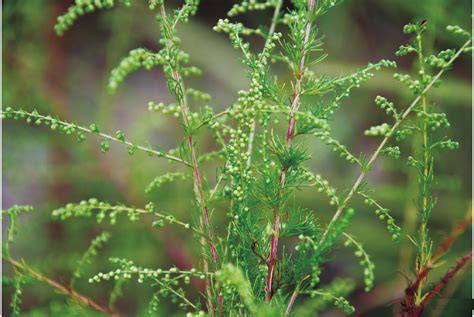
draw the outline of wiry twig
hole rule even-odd
[[[21,115],[19,116],[24,115],[45,121],[49,123],[53,123],[55,122],[64,127],[74,128],[80,131],[90,134],[94,134],[103,138],[104,139],[115,142],[124,144],[132,148],[154,155],[168,159],[172,161],[178,162],[190,167],[193,167],[190,163],[185,161],[180,158],[164,153],[160,151],[153,150],[152,148],[136,144],[129,141],[124,140],[120,140],[113,136],[100,132],[95,132],[88,128],[81,126],[48,116],[45,116],[35,112],[30,112],[23,110],[11,110],[7,108],[0,113],[5,114]]]
[[[452,245],[461,234],[465,232],[467,226],[471,224],[472,218],[472,212],[473,211],[469,210],[467,215],[464,220],[458,223],[453,230],[445,239],[435,254],[431,257],[431,262],[434,262],[441,258],[450,248]]]
[[[468,263],[472,260],[473,251],[470,251],[465,255],[458,260],[455,266],[448,270],[441,280],[433,287],[431,289],[428,293],[423,296],[423,299],[420,304],[414,303],[414,292],[417,288],[416,282],[407,289],[408,293],[404,304],[405,306],[404,310],[403,315],[407,317],[417,317],[421,315],[424,309],[436,295],[438,295],[452,278],[454,277],[456,273],[460,270]],[[417,278],[417,282],[418,281],[423,279]],[[427,271],[426,269],[423,271]]]
[[[90,298],[86,296],[79,293],[71,288],[51,279],[35,271],[28,266],[24,262],[23,264],[13,259],[8,257],[2,256],[2,259],[10,263],[12,266],[37,280],[47,284],[62,293],[69,296],[74,301],[94,309],[108,316],[114,317],[118,317],[120,315],[109,308],[96,302]]]

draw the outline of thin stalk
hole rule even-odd
[[[265,45],[267,45],[271,39],[275,30],[278,21],[278,17],[280,13],[283,0],[279,0],[276,5],[274,11],[268,35],[266,40]],[[255,138],[256,120],[254,120],[251,127],[249,135],[248,147],[247,152],[249,154],[247,162],[247,168],[249,168],[251,164],[251,160],[252,156],[254,140]]]
[[[458,223],[452,231],[445,239],[433,256],[430,258],[431,263],[435,263],[438,260],[450,249],[452,245],[460,235],[464,233],[466,229],[472,222],[472,210],[470,207],[466,216],[462,221]]]
[[[420,316],[427,304],[429,304],[432,299],[442,291],[447,284],[456,274],[460,270],[468,263],[472,260],[473,252],[471,251],[467,253],[467,254],[460,258],[454,267],[448,270],[441,280],[428,292],[426,296],[424,296],[422,301],[417,307],[415,312],[412,316],[416,317]]]
[[[187,140],[188,146],[191,153],[192,164],[194,176],[193,181],[194,192],[197,204],[201,210],[202,215],[201,219],[208,231],[208,236],[207,238],[212,258],[215,265],[218,266],[218,258],[216,248],[213,241],[213,232],[210,224],[208,208],[205,196],[202,182],[200,169],[197,160],[196,152],[194,146],[194,141],[192,135],[188,135]],[[184,126],[188,127],[188,115],[189,109],[186,96],[184,83],[177,69],[172,67],[172,75],[177,85],[177,89],[181,90],[182,98],[176,98],[179,105]],[[214,309],[212,302],[210,281],[206,280],[206,290],[209,312],[213,315]],[[160,7],[160,11],[163,23],[167,24],[167,16],[164,4],[162,1]],[[206,273],[209,271],[209,265],[207,259],[203,258],[203,267]],[[169,52],[173,49],[174,44],[169,38],[166,43]],[[205,244],[204,237],[201,237],[201,245]],[[172,28],[174,28],[176,24],[173,24]]]
[[[311,276],[306,276],[298,282],[293,292],[289,302],[286,309],[285,314],[285,315],[289,315],[293,307],[297,297],[298,296],[303,282]]]
[[[267,302],[270,302],[274,293],[273,284],[274,280],[275,268],[278,258],[277,252],[278,250],[278,243],[280,231],[280,203],[281,193],[285,185],[285,181],[287,172],[287,168],[283,168],[280,172],[278,193],[277,194],[277,203],[273,212],[273,234],[271,240],[270,252],[268,258],[267,267],[268,265],[268,273],[266,281],[265,293]],[[295,82],[289,113],[289,120],[286,135],[286,144],[287,148],[291,148],[293,139],[295,135],[295,123],[294,112],[298,110],[300,104],[299,102],[303,70],[304,70],[305,60],[306,55],[304,52],[308,42],[312,25],[312,20],[308,16],[308,22],[306,25],[303,46],[303,52],[296,75],[296,84]],[[313,13],[315,6],[315,0],[309,0],[309,16]]]
[[[442,315],[446,306],[450,301],[448,299],[452,298],[457,289],[459,288],[461,283],[465,280],[467,274],[472,271],[465,269],[460,272],[457,275],[453,280],[451,280],[449,284],[444,291],[443,297],[439,299],[431,310],[430,317],[442,317]]]
[[[108,316],[115,317],[120,315],[107,307],[99,304],[90,298],[86,296],[81,294],[76,291],[53,280],[35,271],[26,265],[19,262],[9,257],[2,256],[2,259],[8,262],[15,268],[20,270],[39,281],[47,284],[59,291],[59,292],[69,296],[72,300],[96,310]]]
[[[430,168],[432,168],[432,156],[430,150],[428,128],[426,120],[423,120],[422,127],[422,152],[423,172],[423,176],[420,181],[420,189],[422,197],[422,201],[419,233],[420,237],[420,253],[418,256],[416,268],[418,272],[422,271],[428,262],[429,255],[428,236],[427,227],[429,204],[429,179]],[[425,67],[423,59],[423,47],[420,33],[418,33],[416,37],[419,68],[421,72],[422,78],[425,74]],[[421,280],[417,291],[416,302],[420,303],[425,280]],[[428,108],[426,95],[424,93],[421,98],[422,109],[424,113],[427,113]]]
[[[215,264],[217,265],[218,261],[216,249],[213,240],[212,228],[210,226],[208,208],[204,193],[200,169],[197,161],[193,138],[190,134],[187,138],[188,147],[191,153],[192,165],[194,173],[194,189],[196,201],[202,212],[202,215],[205,225],[208,230],[208,241],[212,257]],[[184,125],[188,127],[188,116],[189,108],[187,102],[186,95],[184,94],[185,90],[184,83],[178,71],[173,67],[172,72],[173,78],[176,82],[178,87],[183,93],[182,98],[176,98],[179,104]],[[163,3],[160,4],[160,12],[164,23],[167,23],[167,17],[165,8]],[[173,42],[168,39],[167,46],[170,52],[173,48]]]
[[[427,93],[430,88],[435,84],[453,62],[459,57],[466,47],[468,47],[471,43],[471,39],[470,39],[464,43],[464,44],[448,62],[446,67],[440,70],[431,81],[423,90],[420,95],[418,95],[395,123],[371,156],[366,166],[361,172],[345,198],[339,206],[327,227],[319,243],[320,247],[325,241],[328,233],[332,228],[333,225],[339,218],[356,192],[358,188],[364,179],[368,171],[371,167],[390,138],[403,121],[407,118],[414,108],[420,101],[423,95]]]
[[[73,127],[78,130],[84,132],[91,134],[97,135],[107,140],[122,143],[138,150],[161,157],[177,162],[181,163],[189,167],[193,167],[190,163],[185,161],[180,158],[158,151],[152,149],[144,146],[138,145],[129,141],[124,140],[122,141],[115,137],[101,132],[97,133],[88,128],[71,123],[61,120],[53,118],[49,116],[45,116],[37,113],[28,112],[23,110],[5,110],[0,113],[10,114],[25,115],[35,118],[51,123],[55,122],[64,127]]]

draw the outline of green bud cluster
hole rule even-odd
[[[211,100],[211,95],[207,93],[205,93],[196,89],[191,88],[187,88],[186,91],[186,95],[191,96],[194,100],[206,102],[210,102]]]
[[[391,115],[393,116],[395,120],[399,120],[401,114],[398,113],[393,103],[394,102],[389,102],[386,98],[381,96],[377,96],[375,99],[375,103],[381,108],[385,110],[386,114]]]
[[[408,126],[407,126],[397,130],[395,133],[395,138],[397,142],[404,140],[409,136],[413,134],[413,133],[416,129],[412,127]]]
[[[152,190],[157,189],[163,185],[166,184],[171,183],[177,180],[187,180],[192,178],[191,174],[180,172],[175,172],[173,173],[169,173],[162,175],[158,176],[151,181],[147,186],[145,190],[146,193],[150,193]]]
[[[465,30],[459,26],[457,25],[448,25],[446,28],[447,31],[453,33],[453,34],[462,36],[468,38],[468,39],[471,38],[471,33]]]
[[[433,67],[439,68],[442,69],[449,67],[449,60],[451,60],[455,54],[455,50],[451,49],[447,49],[440,52],[436,55],[432,55],[428,56],[425,60],[426,63]]]
[[[130,279],[136,275],[138,283],[142,283],[148,279],[152,281],[158,280],[162,283],[170,284],[168,283],[176,284],[182,280],[185,284],[189,284],[192,278],[204,279],[209,273],[200,272],[193,268],[185,271],[174,267],[167,269],[169,270],[157,269],[151,269],[145,268],[135,265],[132,261],[119,258],[110,258],[111,262],[119,265],[119,268],[105,273],[101,272],[89,279],[89,283],[99,282],[103,281],[125,279]]]
[[[360,265],[364,267],[364,277],[365,291],[368,292],[373,288],[374,282],[374,270],[375,266],[373,262],[371,261],[370,257],[366,252],[361,243],[357,242],[351,235],[345,234],[347,239],[344,244],[345,247],[355,246],[356,250],[354,254],[357,258],[360,258]]]
[[[242,23],[232,23],[227,19],[219,19],[217,25],[213,27],[213,30],[217,32],[221,32],[229,34],[229,37],[235,49],[236,48],[242,48],[248,55],[249,44],[242,41],[240,35],[248,36],[254,34],[263,36],[263,32],[259,29],[253,29],[245,27]]]
[[[298,124],[297,127],[297,135],[312,134],[319,133],[323,133],[325,132],[318,132],[322,130],[327,131],[330,129],[326,119],[321,118],[309,111],[301,112],[303,111],[299,111],[295,113],[294,117]]]
[[[109,78],[108,87],[113,93],[129,74],[137,70],[142,67],[146,69],[146,70],[150,70],[155,67],[164,63],[164,58],[159,54],[154,53],[146,49],[142,48],[138,48],[130,51],[129,55],[121,61],[119,65],[114,69],[113,69]]]
[[[354,290],[355,286],[354,280],[345,278],[334,278],[329,284],[324,286],[319,290],[308,300],[301,306],[297,308],[295,312],[295,316],[309,317],[318,312],[322,312],[334,303],[334,297],[343,297],[347,296]],[[332,296],[324,296],[324,294],[332,294]]]
[[[376,207],[375,212],[379,219],[386,222],[386,226],[388,231],[391,235],[392,240],[397,243],[400,241],[401,232],[401,228],[395,223],[395,219],[390,215],[390,209],[386,208],[382,206],[374,199],[367,194],[363,192],[358,192],[364,199],[364,203],[370,206]]]
[[[103,232],[95,238],[92,241],[89,247],[77,263],[75,270],[73,274],[73,278],[71,279],[70,286],[73,286],[76,279],[80,279],[83,274],[84,267],[92,262],[93,258],[96,257],[99,251],[109,240],[111,236],[109,232]]]
[[[189,21],[189,17],[195,15],[197,11],[197,10],[200,0],[185,0],[183,5],[175,14],[174,19],[177,23],[179,21],[183,23],[187,23]]]
[[[391,130],[391,126],[387,123],[383,123],[383,124],[371,127],[363,133],[367,136],[388,136]]]
[[[389,146],[391,147],[386,147],[383,149],[381,151],[382,154],[386,154],[391,157],[397,159],[399,159],[401,154],[400,150],[398,146]]]
[[[57,17],[57,22],[54,27],[56,33],[60,36],[64,34],[75,22],[79,17],[87,13],[93,12],[97,10],[109,9],[114,6],[114,0],[75,0],[75,4],[69,7],[66,13],[61,16]],[[130,3],[127,1],[123,1],[126,5]]]
[[[331,147],[334,152],[339,152],[340,157],[353,164],[357,163],[358,165],[362,166],[362,164],[360,160],[348,150],[346,146],[341,144],[340,142],[330,136],[330,134],[327,130],[323,132],[317,132],[313,134],[317,137],[327,145]]]
[[[11,316],[14,317],[19,317],[21,314],[21,309],[22,299],[21,297],[23,293],[23,287],[25,283],[25,279],[23,275],[17,275],[14,281],[14,291],[12,296],[12,300],[10,304],[11,310]]]
[[[335,88],[342,89],[338,94],[331,102],[330,104],[323,109],[323,113],[325,116],[332,115],[341,105],[342,100],[350,96],[351,91],[355,88],[359,88],[362,84],[368,81],[373,78],[374,74],[371,70],[379,70],[383,67],[388,68],[396,68],[397,66],[396,62],[384,59],[383,59],[376,63],[370,63],[364,68],[348,76],[342,77],[335,80],[332,84]]]
[[[276,1],[272,0],[263,2],[259,2],[256,0],[250,0],[246,1],[242,1],[244,2],[234,4],[230,11],[226,14],[230,17],[232,17],[242,13],[245,13],[249,11],[260,10],[264,10],[268,8],[274,7],[276,5]]]
[[[411,76],[407,74],[402,74],[396,73],[393,75],[394,79],[395,79],[406,85],[414,94],[418,94],[422,91],[422,87],[420,81],[418,80],[413,80]]]
[[[311,182],[315,182],[311,185],[314,185],[316,187],[318,191],[323,193],[330,198],[330,202],[329,200],[330,205],[334,205],[338,206],[339,204],[339,199],[336,192],[335,188],[331,186],[327,180],[323,179],[321,175],[317,174],[314,174],[309,171],[306,171],[306,177],[307,181]]]
[[[165,105],[165,104],[161,102],[157,103],[150,101],[148,104],[148,110],[155,112],[161,112],[162,114],[171,115],[175,117],[180,117],[181,113],[181,110],[179,106],[175,103],[170,103],[169,105]]]
[[[405,56],[410,53],[416,53],[417,51],[413,46],[409,45],[401,45],[399,49],[395,54],[397,56]]]
[[[347,314],[351,314],[355,312],[355,308],[352,306],[348,300],[341,296],[336,296],[332,293],[320,290],[316,290],[312,291],[305,292],[305,293],[310,295],[310,297],[313,298],[321,296],[325,302],[329,302],[331,303],[342,310]]]
[[[255,312],[255,300],[252,288],[250,283],[243,273],[239,268],[232,264],[228,263],[229,264],[224,264],[220,270],[216,272],[215,278],[218,283],[218,287],[223,287],[223,292],[232,293],[237,293],[240,297],[242,301],[249,311],[250,312]]]
[[[443,148],[441,149],[455,150],[459,148],[459,142],[454,141],[450,139],[446,139],[439,141],[431,145],[431,149],[438,147]]]
[[[445,113],[435,113],[433,112],[427,113],[421,110],[417,111],[417,116],[421,118],[431,130],[431,131],[435,131],[441,128],[449,128],[450,124]]]
[[[111,224],[115,224],[117,216],[121,214],[126,214],[130,221],[137,221],[142,214],[152,214],[158,217],[160,221],[167,222],[167,223],[179,225],[189,229],[190,225],[181,221],[176,220],[174,216],[156,212],[152,209],[150,204],[147,205],[146,209],[142,209],[133,207],[129,207],[121,205],[112,205],[106,202],[102,202],[94,198],[88,200],[84,200],[77,204],[70,203],[63,207],[55,210],[52,213],[53,216],[58,218],[61,220],[65,220],[74,217],[90,217],[95,214],[97,222],[100,223],[108,216]]]
[[[44,125],[49,126],[51,130],[56,131],[62,134],[69,135],[76,133],[78,143],[85,141],[85,133],[93,134],[102,138],[102,141],[100,145],[101,151],[104,153],[110,151],[110,141],[118,142],[127,145],[128,153],[132,155],[138,150],[145,152],[150,156],[156,156],[166,158],[170,160],[182,163],[189,166],[190,164],[183,160],[172,155],[164,153],[163,151],[153,149],[151,145],[141,146],[125,140],[125,135],[120,131],[116,131],[116,136],[112,136],[101,132],[96,124],[91,124],[89,128],[72,123],[66,122],[62,120],[55,118],[50,115],[41,115],[35,110],[30,112],[22,109],[14,110],[10,107],[7,107],[1,114],[2,119],[13,119],[15,120],[24,119],[28,124],[33,122],[37,125]]]
[[[4,248],[4,253],[8,256],[10,252],[10,247],[14,242],[15,235],[17,232],[17,219],[20,215],[25,213],[29,213],[33,211],[33,207],[28,205],[14,205],[8,209],[2,209],[1,216],[3,220],[5,216],[9,218],[8,227],[8,233]]]
[[[13,217],[17,217],[24,213],[28,213],[33,211],[35,209],[31,206],[27,205],[13,205],[13,206],[7,209],[2,209],[2,217],[6,217],[5,216],[12,218]]]

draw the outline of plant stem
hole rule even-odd
[[[181,163],[189,167],[193,167],[190,163],[185,161],[180,158],[158,151],[125,140],[123,141],[115,137],[101,132],[97,133],[88,128],[64,121],[47,116],[42,115],[37,113],[28,112],[23,110],[12,110],[10,111],[4,110],[0,113],[11,114],[23,115],[25,114],[29,116],[49,122],[55,122],[62,126],[67,127],[73,127],[78,130],[91,134],[97,135],[107,140],[125,144],[129,146],[145,152],[149,154],[153,154],[173,161]]]
[[[451,246],[458,237],[463,233],[464,233],[468,225],[470,225],[472,221],[472,211],[470,207],[468,211],[468,212],[465,218],[465,219],[456,225],[454,229],[444,241],[435,253],[431,258],[430,262],[434,263],[439,259],[449,250]]]
[[[395,123],[371,156],[368,162],[359,175],[347,195],[339,206],[327,227],[319,243],[320,247],[325,241],[328,233],[331,229],[336,220],[340,217],[365,177],[367,172],[371,167],[383,148],[399,126],[408,116],[420,101],[422,97],[439,79],[445,72],[450,65],[459,57],[466,47],[471,44],[471,38],[463,44],[463,45],[448,62],[446,67],[440,70],[431,81],[423,90],[420,95],[418,95]]]
[[[471,251],[459,259],[457,263],[453,268],[449,269],[443,277],[428,293],[423,299],[421,303],[417,308],[415,314],[412,316],[416,317],[421,315],[423,311],[426,306],[433,298],[435,296],[439,294],[450,280],[454,277],[456,273],[464,267],[468,262],[472,260],[473,252]]]
[[[268,258],[267,267],[268,265],[268,272],[265,289],[266,299],[269,303],[271,301],[274,291],[273,286],[275,266],[278,256],[277,257],[280,221],[280,203],[281,193],[285,185],[285,181],[287,170],[285,167],[280,171],[279,186],[277,196],[277,203],[273,212],[273,234],[271,240],[270,252]],[[306,55],[304,51],[307,45],[309,38],[312,25],[312,21],[308,16],[308,22],[306,25],[303,45],[302,50],[302,55],[296,75],[296,84],[295,82],[289,113],[289,120],[286,135],[286,144],[287,148],[290,148],[295,134],[295,123],[294,112],[298,110],[300,104],[299,102],[302,78],[305,62]],[[309,14],[312,14],[314,10],[315,4],[314,0],[309,0]]]
[[[420,253],[418,256],[416,268],[418,272],[422,271],[428,262],[429,253],[427,225],[429,209],[430,182],[428,178],[432,167],[432,156],[430,150],[428,128],[426,120],[423,120],[422,125],[422,154],[423,174],[420,180],[420,195],[422,195],[422,205],[420,209],[421,216],[420,221],[419,236],[420,234]],[[416,37],[419,68],[422,78],[425,74],[425,70],[423,58],[423,49],[421,37],[421,33],[418,33]],[[420,281],[418,288],[416,302],[420,304],[421,300],[422,290],[424,285],[425,279]],[[427,98],[424,93],[421,97],[422,111],[427,114]]]
[[[213,232],[210,224],[208,207],[204,193],[200,169],[197,161],[195,148],[194,147],[194,141],[192,135],[188,135],[187,140],[188,146],[191,153],[192,164],[194,176],[193,181],[195,197],[198,206],[201,210],[202,215],[201,222],[203,222],[208,231],[208,236],[207,238],[212,258],[217,268],[218,262],[218,258],[216,249],[213,240]],[[179,104],[184,127],[188,127],[188,115],[189,109],[186,96],[184,83],[177,69],[170,64],[172,71],[172,76],[176,83],[176,89],[181,91],[182,98],[176,97],[177,101]],[[208,303],[208,309],[212,316],[214,310],[214,306],[212,303],[210,280],[206,280],[206,291]],[[161,2],[160,7],[160,11],[162,19],[162,23],[167,24],[167,17],[165,9],[164,2]],[[168,39],[166,44],[169,52],[172,51],[174,44],[171,39]],[[205,273],[209,271],[209,265],[207,260],[204,256],[203,261]],[[201,237],[201,244],[204,245],[204,237]],[[219,302],[221,305],[221,296],[219,296]],[[173,24],[172,29],[177,25]]]
[[[283,0],[279,0],[276,5],[274,11],[272,19],[272,21],[265,44],[266,45],[271,39],[276,27],[278,21],[278,17],[280,13]],[[254,120],[251,127],[249,135],[248,147],[247,152],[249,155],[247,162],[247,168],[249,168],[251,164],[251,160],[252,156],[254,139],[255,139],[256,120]]]
[[[79,303],[94,309],[108,316],[114,317],[118,317],[120,315],[107,307],[99,304],[90,298],[81,294],[76,291],[53,280],[35,271],[23,263],[23,264],[9,257],[2,256],[2,259],[10,263],[14,267],[20,270],[34,278],[51,286],[60,292],[65,294],[69,296],[73,300]]]
[[[210,226],[208,208],[205,198],[199,166],[197,162],[196,153],[194,146],[194,141],[192,136],[188,136],[187,139],[188,146],[191,153],[192,164],[194,175],[194,187],[195,197],[198,205],[201,210],[205,225],[208,230],[208,241],[213,261],[217,265],[218,261],[216,249],[213,242],[213,236],[212,229]],[[172,68],[173,79],[176,81],[177,89],[181,90],[183,94],[182,98],[176,98],[179,104],[184,125],[188,127],[188,116],[189,108],[187,102],[186,95],[184,94],[185,90],[183,81],[178,71],[174,68]],[[167,17],[164,5],[162,2],[160,8],[161,15],[164,23],[167,23]],[[167,45],[169,51],[173,50],[173,42],[168,38]]]
[[[286,309],[285,314],[285,315],[289,315],[293,307],[297,297],[300,291],[302,283],[311,276],[307,275],[298,282],[293,292],[289,302]]]

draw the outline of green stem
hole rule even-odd
[[[410,105],[395,123],[371,156],[368,162],[357,178],[347,195],[339,206],[323,234],[322,238],[319,243],[321,247],[325,241],[329,231],[342,214],[364,179],[366,175],[379,155],[381,151],[400,125],[411,113],[415,107],[420,101],[423,95],[427,93],[451,65],[471,43],[471,38],[462,45],[462,46],[448,62],[446,67],[442,69],[435,75],[431,81],[423,90],[420,95],[417,96]]]

